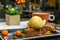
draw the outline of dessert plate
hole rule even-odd
[[[55,37],[57,38],[58,37],[60,36],[60,33],[58,29],[57,32],[59,32],[59,33],[56,34],[50,34],[50,35],[40,35],[40,36],[28,37],[28,38],[16,38],[16,36],[12,36],[14,33],[10,33],[9,36],[4,37],[3,39],[9,39],[9,40],[37,40],[37,39],[41,39],[42,40],[43,39],[43,40],[48,40],[49,39],[49,40],[54,40],[55,39]],[[43,38],[46,38],[46,39]],[[23,30],[23,29],[22,29]],[[42,38],[42,39],[41,38]],[[49,38],[50,38],[50,39]],[[54,39],[53,39],[54,38]]]

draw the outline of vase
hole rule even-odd
[[[6,24],[9,25],[20,25],[20,15],[10,15],[6,14],[5,16],[6,20]]]

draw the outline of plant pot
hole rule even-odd
[[[5,15],[6,19],[6,24],[9,25],[20,25],[20,15],[6,15],[8,14]]]

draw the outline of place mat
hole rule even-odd
[[[6,22],[0,22],[0,30],[9,29],[20,29],[27,28],[27,25],[28,21],[20,21],[20,25],[16,25],[12,26],[6,25]]]

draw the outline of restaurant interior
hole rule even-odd
[[[49,12],[54,15],[55,15],[55,18],[57,18],[53,21],[51,22],[58,23],[56,22],[60,20],[59,18],[60,12],[59,11],[58,0],[26,0],[26,2],[24,3],[22,3],[22,8],[23,12],[22,10],[23,14],[20,16],[23,18],[27,18],[27,19],[31,18],[32,13],[35,12]],[[5,18],[5,13],[4,9],[5,11],[5,6],[8,5],[14,6],[14,2],[15,3],[17,2],[14,0],[6,0],[2,1],[4,0],[0,0],[0,18],[3,19]],[[2,10],[3,10],[3,11],[2,12]]]
[[[56,26],[59,26],[59,27],[57,27],[58,30],[60,26],[60,0],[0,0],[0,21],[1,22],[0,24],[2,27],[0,27],[0,29],[4,31],[4,29],[9,29],[9,27],[10,27],[10,29],[13,29],[16,28],[16,30],[12,30],[15,31],[20,28],[21,29],[20,26],[18,27],[15,26],[17,24],[19,25],[20,22],[20,25],[23,24],[23,26],[25,25],[24,23],[25,23],[25,21],[30,21],[28,23],[26,23],[27,24],[29,25],[29,24],[33,26],[31,28],[36,28],[36,29],[40,28],[41,30],[40,31],[42,30],[44,23],[46,23],[47,25],[53,24],[55,27],[56,28]],[[47,38],[47,39],[45,38],[46,36],[43,37],[42,35],[41,38],[39,38],[39,40],[41,39],[41,40],[45,40],[46,39],[46,40],[60,40],[59,38],[60,36],[59,36],[59,33],[58,36],[55,37],[55,34],[54,37],[51,38],[51,34],[50,37],[48,36],[47,37],[49,37],[49,38]],[[33,37],[33,38],[25,38],[26,40],[29,39],[31,40],[34,39],[34,40],[38,40],[38,37],[36,38],[36,37]],[[51,29],[50,29],[53,33],[56,33],[56,31],[53,31],[53,30],[56,30],[56,29],[54,29],[54,27],[53,26],[51,26]],[[41,22],[40,25],[39,24],[37,24],[37,22],[38,20],[37,19],[39,18],[37,16],[39,16],[41,19],[39,19],[39,20],[41,20],[41,21],[38,22]],[[10,25],[14,25],[15,27],[12,26],[10,27]],[[6,26],[6,28],[3,28],[3,26]],[[43,31],[45,30],[46,31],[46,26],[45,29]],[[49,26],[48,27],[47,29],[49,29]],[[3,36],[2,39],[4,40]],[[3,23],[6,22],[6,24]],[[34,35],[34,33],[31,34]],[[29,33],[32,32],[30,31]],[[18,10],[16,10],[17,8]],[[19,12],[19,10],[21,11]],[[18,16],[17,14],[19,14]],[[16,16],[14,16],[15,14]],[[34,18],[34,16],[36,17]],[[23,29],[24,27],[22,27]],[[26,35],[28,35],[28,33]],[[15,8],[15,9],[12,8]],[[36,27],[33,27],[36,26]],[[8,30],[11,31],[11,30]],[[39,29],[38,32],[39,32]],[[25,32],[25,31],[22,31]],[[35,32],[35,31],[32,31]],[[11,13],[9,14],[9,13]],[[6,15],[6,14],[8,14]],[[45,15],[45,14],[47,14]],[[22,21],[24,21],[22,22]],[[36,22],[34,23],[34,22]],[[49,23],[51,23],[49,24]],[[35,24],[33,25],[33,24]],[[9,25],[7,26],[7,25]],[[0,34],[0,35],[2,35]],[[28,37],[26,36],[26,37]],[[5,40],[7,40],[5,39]],[[9,9],[10,8],[10,9]],[[14,10],[15,10],[15,11]],[[20,14],[19,14],[20,13]],[[13,16],[14,16],[14,17]],[[30,20],[31,19],[31,20]],[[42,20],[41,19],[42,19]],[[45,20],[44,20],[45,19]],[[30,23],[31,23],[31,24]],[[35,23],[36,23],[36,24]],[[41,24],[42,23],[42,24]],[[38,25],[38,26],[37,26]],[[29,28],[29,27],[28,27]],[[53,30],[52,29],[53,29]],[[6,31],[6,30],[5,30]],[[49,32],[48,32],[49,33]],[[18,34],[18,33],[17,33]],[[58,36],[59,36],[59,37]],[[17,37],[16,38],[17,38]],[[8,39],[9,40],[9,39]],[[13,40],[13,39],[12,40]],[[17,39],[16,40],[17,40]],[[23,40],[23,39],[22,40]]]

